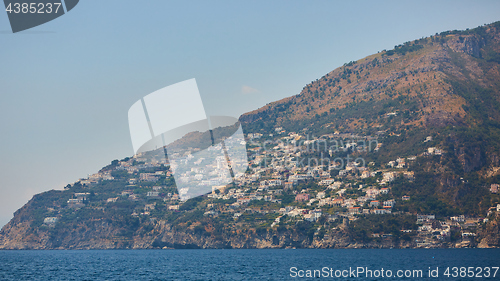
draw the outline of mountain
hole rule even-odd
[[[357,61],[347,63],[305,86],[300,94],[267,105],[257,110],[243,115],[240,120],[247,123],[256,123],[252,128],[268,129],[276,125],[292,129],[298,121],[301,125],[314,126],[317,132],[329,128],[352,131],[369,132],[394,125],[395,129],[408,127],[442,127],[448,125],[470,125],[490,119],[499,120],[499,113],[496,105],[499,89],[498,56],[499,46],[498,23],[465,31],[450,31],[396,46],[394,50],[384,51]],[[382,118],[385,112],[400,111],[400,117],[390,122]],[[486,103],[490,99],[496,103]],[[482,103],[475,102],[479,98]]]
[[[300,131],[317,136],[334,131],[347,132],[363,135],[383,135],[381,153],[370,160],[380,163],[394,158],[415,155],[421,148],[422,139],[432,135],[434,145],[445,148],[447,153],[439,162],[423,168],[434,172],[428,176],[436,177],[435,195],[446,203],[456,207],[468,206],[466,212],[485,213],[493,202],[482,202],[481,195],[471,199],[470,194],[487,191],[477,191],[473,186],[498,183],[500,172],[500,28],[499,22],[465,31],[449,31],[396,46],[394,50],[380,52],[360,60],[347,63],[305,86],[300,94],[271,103],[261,108],[243,115],[240,119],[246,126],[246,132],[268,132],[279,126],[289,131]],[[461,184],[461,178],[469,177],[469,185]]]
[[[500,149],[500,22],[464,31],[449,31],[396,46],[360,60],[347,63],[305,86],[299,94],[270,104],[241,116],[240,120],[246,134],[250,168],[241,180],[209,194],[180,203],[168,162],[161,159],[162,153],[152,152],[114,161],[96,174],[67,186],[63,191],[50,191],[38,194],[14,214],[14,218],[0,231],[0,249],[103,249],[126,248],[293,248],[468,247],[500,247],[499,217]],[[176,144],[190,154],[190,143],[198,138],[210,138],[209,134],[193,133]]]

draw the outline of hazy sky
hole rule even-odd
[[[127,113],[130,106],[142,97],[158,89],[191,78],[196,78],[208,115],[229,115],[235,117],[273,101],[299,93],[303,86],[346,62],[359,59],[401,43],[451,29],[465,29],[500,20],[500,1],[253,1],[174,1],[82,0],[71,12],[49,23],[12,35],[6,12],[0,11],[0,156],[0,227],[9,221],[13,213],[37,193],[52,189],[57,189],[97,171],[112,160],[131,156],[133,151],[128,129]]]

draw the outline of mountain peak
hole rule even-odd
[[[491,58],[498,54],[499,22],[494,24],[464,31],[450,31],[398,45],[393,50],[383,51],[359,60],[347,63],[305,86],[298,95],[277,101],[241,116],[242,123],[253,124],[247,127],[251,130],[267,128],[266,123],[271,122],[277,126],[284,126],[291,129],[296,124],[320,124],[323,128],[332,126],[340,130],[351,131],[370,131],[370,128],[380,128],[394,126],[398,128],[408,126],[441,126],[461,124],[466,115],[464,108],[467,104],[466,100],[454,92],[452,81],[462,81],[469,78],[482,87],[491,87],[500,77],[495,70],[499,66],[487,66],[489,73],[481,65],[491,62]],[[383,114],[395,112],[404,117],[388,125]]]

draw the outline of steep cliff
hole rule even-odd
[[[499,214],[495,214],[492,218],[485,226],[480,233],[479,239],[479,243],[478,247],[481,248],[499,248],[500,246],[500,216]]]

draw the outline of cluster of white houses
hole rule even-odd
[[[391,214],[398,203],[403,204],[411,199],[409,195],[379,201],[380,195],[391,195],[390,183],[400,176],[413,181],[415,174],[408,170],[409,165],[418,156],[398,157],[375,170],[373,163],[360,163],[360,161],[347,161],[342,163],[323,159],[312,161],[300,161],[314,149],[316,153],[324,153],[328,157],[334,157],[336,151],[351,149],[370,153],[379,149],[383,144],[375,143],[371,152],[365,147],[361,148],[357,141],[341,141],[347,139],[362,139],[370,141],[369,137],[361,138],[355,135],[342,135],[337,133],[309,139],[294,133],[285,134],[282,128],[277,128],[276,133],[284,136],[273,141],[256,142],[263,134],[248,134],[249,142],[249,168],[245,174],[237,179],[236,188],[229,188],[225,185],[217,186],[217,182],[209,182],[214,191],[206,196],[211,198],[224,200],[235,199],[233,203],[227,204],[226,209],[234,213],[234,217],[238,218],[241,214],[238,210],[244,207],[254,200],[260,200],[280,204],[283,193],[291,191],[295,197],[292,205],[265,211],[280,213],[273,226],[280,222],[284,216],[312,221],[316,221],[324,214],[322,208],[338,207],[335,217],[342,216],[353,220],[358,216],[368,214]],[[129,185],[139,185],[143,182],[158,182],[161,178],[173,176],[170,170],[146,173],[141,170],[159,167],[167,163],[160,160],[149,160],[140,155],[125,161],[120,161],[114,169],[120,171],[127,171],[130,176],[128,180]],[[150,199],[163,199],[168,205],[168,209],[174,211],[180,208],[179,194],[162,193],[162,185],[149,185],[151,189],[144,194],[134,194],[133,190],[128,190],[107,199],[105,203],[113,203],[125,197],[129,200]],[[472,219],[468,219],[463,216],[451,217],[448,221],[435,224],[435,217],[431,215],[417,215],[417,221],[421,226],[418,231],[422,233],[433,233],[441,239],[449,234],[450,225],[472,223]],[[89,186],[103,180],[113,180],[110,170],[80,180],[81,184]],[[69,207],[83,207],[90,193],[75,193],[73,197],[67,201]],[[201,170],[193,170],[179,176],[180,180],[193,178],[198,181],[205,180]],[[133,216],[149,215],[156,205],[150,202],[144,205],[143,213],[134,211]],[[432,155],[441,155],[444,151],[435,147],[429,147],[419,156]],[[336,147],[316,143],[327,138],[331,144],[334,137],[342,140],[335,141]],[[318,188],[294,189],[302,183],[315,183]],[[51,225],[56,224],[57,218],[48,216],[43,223]],[[492,184],[489,190],[493,193],[498,193],[499,184]],[[365,179],[377,177],[371,184],[361,184]],[[205,215],[216,215],[217,211],[208,209]],[[332,170],[338,170],[338,176],[332,177]],[[500,211],[498,206],[489,211]],[[424,142],[433,141],[428,136]],[[352,190],[363,195],[353,195]],[[335,216],[329,213],[329,220]]]

